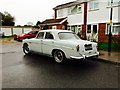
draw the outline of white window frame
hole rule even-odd
[[[79,25],[77,27],[77,33],[81,33],[82,31],[82,27],[83,26]]]
[[[68,7],[68,15],[71,14],[71,7]]]
[[[112,35],[118,35],[119,33],[113,30],[113,27],[118,26],[116,27],[120,27],[120,23],[113,23],[112,27],[111,28]],[[107,25],[106,23],[106,30],[105,34],[108,35],[109,35],[109,31],[108,24],[110,26],[109,22]],[[117,25],[114,24],[119,24]]]
[[[93,33],[92,32],[92,25],[90,24],[88,24],[87,27],[86,33],[89,34]],[[90,25],[91,27],[90,32],[88,32],[88,25]]]
[[[71,26],[67,26],[67,30],[71,31],[69,30],[71,30]]]
[[[82,6],[83,5],[80,4],[76,5],[70,8],[72,10],[68,11],[71,13],[68,14],[75,14],[83,12],[82,11]],[[73,12],[73,10],[74,9],[77,11]],[[78,9],[81,8],[80,10]]]
[[[99,9],[99,1],[97,0],[92,0],[88,2],[89,9],[90,11],[93,10],[98,10]],[[94,5],[98,5],[97,7]],[[93,8],[90,8],[91,7]]]
[[[93,26],[96,25],[97,27],[97,34],[98,32],[98,27],[99,29],[98,24],[89,24],[88,23],[87,28],[88,29],[88,25],[91,25],[91,32],[89,33],[87,31],[88,31],[87,29],[86,31],[87,34],[91,34],[93,33]]]
[[[57,29],[57,26],[52,26],[52,29]]]
[[[115,0],[113,0],[113,5],[111,5],[111,0],[108,0],[108,6],[119,6],[120,4],[120,0],[117,0],[119,2],[115,2],[117,1]]]
[[[58,12],[58,17],[62,17],[63,15],[63,9],[59,9]]]
[[[70,27],[70,31],[72,31],[76,33],[77,34],[82,31],[82,26],[80,25],[74,25],[70,26],[67,27]],[[75,28],[74,29],[74,30],[71,29]],[[80,28],[80,32],[79,30]]]
[[[82,7],[80,3],[78,6],[77,4],[77,10],[78,14],[80,12],[82,12]],[[81,8],[80,10],[78,9]]]
[[[77,12],[77,6],[75,5],[71,10],[71,14],[76,14]],[[76,11],[73,10],[74,8],[75,10]]]

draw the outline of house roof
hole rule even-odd
[[[72,1],[74,2],[70,2],[63,4],[59,5],[53,8],[53,10],[58,9],[60,9],[72,6],[76,4],[76,1]]]
[[[47,19],[40,24],[41,25],[51,25],[56,24],[60,24],[66,21],[68,19],[66,18],[62,18],[58,19]]]
[[[70,2],[63,4],[59,5],[53,8],[53,10],[58,9],[66,8],[72,6],[85,2],[87,1],[85,0],[78,0]]]

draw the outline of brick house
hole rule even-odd
[[[55,10],[54,19],[50,19],[50,22],[54,22],[49,24],[49,20],[45,20],[42,24],[43,25],[48,24],[49,26],[49,28],[53,28],[62,29],[62,27],[66,27],[64,28],[70,30],[78,34],[83,35],[85,40],[86,39],[91,41],[102,42],[108,42],[108,37],[110,22],[110,12],[111,6],[110,4],[111,0],[75,0],[77,1],[70,2],[63,4],[57,6],[53,8],[54,12]],[[113,6],[112,4],[113,12],[113,21],[112,34],[114,35],[118,35],[120,32],[120,22],[119,18],[120,0],[113,0]],[[59,24],[55,24],[58,20],[59,22]],[[62,22],[64,23],[61,23]]]
[[[45,25],[47,25],[49,29],[67,29],[67,18],[61,18],[57,19],[47,19],[40,24],[40,28],[43,29]]]
[[[111,0],[89,0],[87,3],[88,8],[87,11],[87,24],[86,35],[87,39],[93,40],[91,39],[96,39],[96,41],[101,42],[108,42],[108,38],[110,23],[110,18]],[[112,19],[113,23],[112,30],[112,35],[118,35],[120,32],[120,25],[119,16],[120,2],[119,4],[120,0],[113,0],[113,6],[112,4],[113,12],[113,18],[112,16],[113,20]]]
[[[80,34],[85,35],[86,31],[86,26],[87,20],[86,22],[87,16],[86,12],[87,14],[87,2],[86,2],[83,0],[79,1],[75,1],[67,3],[60,5],[59,5],[52,9],[55,11],[55,18],[59,19],[60,18],[67,17],[67,20],[68,24],[67,25],[67,29],[72,31],[76,33],[76,34]]]

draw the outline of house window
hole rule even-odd
[[[96,34],[97,32],[97,25],[93,25],[93,33]]]
[[[75,26],[71,26],[71,31],[75,32]]]
[[[71,11],[72,15],[73,14],[77,12],[77,4],[76,7],[75,5]]]
[[[58,11],[58,17],[62,17],[63,15],[63,9],[59,10]]]
[[[71,31],[75,32],[76,34],[81,33],[82,29],[81,25],[73,25],[75,26],[71,26]]]
[[[87,33],[91,33],[91,25],[87,25]]]
[[[99,9],[99,4],[98,0],[91,0],[93,1],[89,1],[89,10],[94,10]]]
[[[115,23],[113,24],[112,33],[115,34],[120,34],[120,23]]]
[[[63,24],[62,29],[65,30],[65,25],[64,26]]]
[[[80,4],[78,5],[77,5],[72,8],[71,9],[71,14],[75,14],[81,12],[82,10],[81,4]]]
[[[68,14],[71,14],[71,7],[69,7],[68,10]]]
[[[81,5],[78,5],[77,7],[77,11],[79,12],[83,11],[80,9],[82,9]]]
[[[82,29],[81,25],[78,25],[77,30],[78,28],[77,34],[80,33],[81,35]]]
[[[120,23],[113,23],[112,30],[113,31],[111,31],[113,35],[118,35],[120,32]],[[107,24],[106,34],[108,35],[110,30],[110,24]]]
[[[57,29],[57,27],[56,26],[52,26],[52,29]]]
[[[120,5],[120,0],[113,0],[113,5]],[[111,6],[111,0],[108,0],[108,6]]]
[[[110,24],[107,24],[106,35],[110,34],[109,33],[110,28]]]
[[[69,27],[68,25],[67,30],[70,30],[70,26]]]

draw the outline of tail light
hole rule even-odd
[[[96,46],[97,50],[98,48],[98,43]]]
[[[76,47],[77,53],[79,51],[80,47],[78,44]]]

